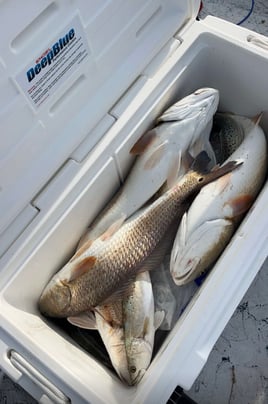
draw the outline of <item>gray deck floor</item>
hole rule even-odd
[[[189,392],[186,393],[199,404],[268,404],[268,261],[267,259],[238,307],[215,345],[203,370]],[[247,14],[251,6],[251,0],[203,0],[204,6],[201,15],[202,19],[209,14],[237,23]],[[0,369],[0,404],[33,404],[37,402],[19,386],[13,383]],[[255,5],[253,13],[243,25],[255,31],[268,36],[268,0],[255,0]]]
[[[189,392],[186,393],[199,404],[268,404],[268,259],[264,264],[215,345],[203,370]],[[208,14],[223,18],[237,24],[249,12],[251,5],[251,0],[205,0],[201,17]],[[256,0],[252,15],[241,25],[257,32],[268,36],[268,0]]]

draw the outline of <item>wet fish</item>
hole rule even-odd
[[[144,374],[150,363],[151,359],[154,341],[154,333],[159,324],[162,320],[164,313],[159,311],[154,315],[154,302],[151,293],[150,279],[148,271],[158,266],[162,261],[167,251],[171,246],[176,233],[174,224],[168,235],[156,248],[143,264],[144,272],[137,275],[135,281],[131,284],[122,297],[120,296],[116,300],[105,305],[100,305],[95,308],[93,317],[91,312],[83,312],[75,316],[68,317],[68,321],[75,326],[87,329],[94,329],[98,330],[115,371],[123,382],[129,385],[133,385],[138,383]],[[145,324],[142,327],[144,332],[140,333],[141,323]],[[138,211],[134,217],[140,214]]]
[[[81,312],[75,316],[68,317],[68,322],[80,328],[90,329],[98,331],[104,344],[114,369],[122,381],[131,386],[131,381],[126,353],[125,342],[124,322],[123,315],[123,302],[121,297],[115,301],[106,305],[100,305],[95,308],[94,314],[90,311]]]
[[[242,217],[252,204],[263,183],[266,174],[267,160],[267,148],[266,139],[263,131],[256,121],[245,117],[228,114],[218,116],[225,126],[222,134],[227,133],[228,137],[223,140],[230,147],[237,142],[241,143],[226,161],[237,159],[241,158],[245,162],[241,168],[214,182],[205,186],[194,200],[188,212],[185,213],[181,221],[171,254],[170,270],[174,281],[177,285],[185,284],[196,278],[214,263],[229,241]],[[241,142],[242,131],[244,140]],[[232,139],[237,135],[237,139]]]
[[[123,307],[125,339],[125,345],[131,385],[135,385],[140,382],[140,381],[150,364],[153,350],[155,332],[161,323],[164,317],[164,312],[158,311],[155,312],[153,293],[149,272],[147,271],[138,274],[135,281],[131,286],[127,297],[123,298]]]
[[[165,315],[163,320],[159,328],[167,331],[171,330],[173,323],[173,319],[176,308],[176,299],[172,291],[171,281],[173,283],[169,270],[166,266],[169,267],[169,265],[165,265],[162,263],[156,270],[151,272],[151,279],[153,291],[154,298],[155,310],[160,311],[164,311]]]
[[[123,316],[122,299],[120,298],[111,304],[99,306],[95,312],[96,320],[96,327],[100,334],[108,353],[114,368],[122,381],[130,386],[131,383],[126,352],[125,344],[124,323]]]
[[[75,326],[87,329],[94,329],[98,330],[115,371],[123,382],[129,385],[137,384],[150,364],[154,339],[154,330],[150,321],[146,321],[148,317],[155,316],[148,309],[154,307],[149,286],[148,271],[160,265],[168,249],[170,249],[175,237],[177,226],[175,222],[171,227],[168,236],[160,243],[149,257],[143,262],[144,273],[137,276],[135,280],[126,291],[122,297],[120,296],[116,300],[105,305],[100,305],[95,308],[93,317],[92,312],[82,312],[75,316],[68,317],[68,321]],[[137,336],[136,332],[140,327],[140,323],[145,320],[145,316],[147,327],[144,327],[146,340],[143,341],[143,335]],[[144,209],[143,207],[131,217],[128,221],[140,214]],[[161,320],[161,313],[156,313],[154,321]],[[144,351],[144,355],[138,355],[133,358],[133,354],[134,350],[141,353]],[[135,330],[135,335],[131,334],[130,326]],[[144,276],[148,282],[143,287],[144,281]],[[140,313],[136,317],[136,308]],[[154,327],[157,327],[157,323],[153,322]],[[152,303],[148,307],[148,301]],[[125,326],[127,331],[125,336]],[[147,293],[143,296],[142,292]],[[128,348],[126,351],[126,344]]]
[[[136,217],[123,225],[112,235],[102,243],[97,243],[88,248],[82,246],[67,264],[52,279],[45,288],[39,300],[39,309],[45,315],[55,317],[64,317],[73,316],[87,310],[92,310],[97,306],[105,303],[119,292],[134,280],[143,262],[152,252],[164,236],[172,222],[176,218],[181,205],[191,196],[200,190],[203,186],[238,167],[242,162],[234,161],[207,173],[200,173],[200,164],[208,161],[207,155],[204,151],[196,159],[192,168],[173,187]]]
[[[206,150],[212,160],[215,157],[209,142],[209,136],[212,124],[212,119],[218,105],[219,99],[218,90],[211,88],[202,88],[185,97],[166,110],[158,119],[158,125],[143,135],[134,145],[130,151],[130,154],[138,156],[122,187],[107,206],[92,223],[80,240],[79,247],[87,241],[92,242],[111,227],[119,228],[125,219],[129,217],[154,195],[167,179],[172,178],[180,166],[181,176],[184,172],[182,160],[185,152],[190,149],[195,157],[201,150]]]
[[[213,125],[209,140],[211,144],[215,154],[216,162],[222,165],[232,154],[240,145],[243,141],[245,137],[244,129],[238,120],[233,119],[233,115],[229,114],[219,113],[215,113],[213,120]]]

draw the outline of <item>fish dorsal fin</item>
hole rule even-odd
[[[94,266],[96,262],[96,257],[92,256],[90,256],[81,260],[81,261],[74,265],[74,266],[71,270],[69,281],[73,281],[84,274]]]
[[[126,214],[122,214],[120,218],[113,223],[108,228],[100,237],[101,240],[103,241],[107,240],[113,236],[119,229],[122,225],[126,219]]]
[[[130,154],[135,155],[140,155],[144,153],[151,145],[155,140],[157,136],[156,132],[157,131],[153,128],[142,135],[132,147],[130,150]]]
[[[74,260],[80,256],[92,245],[93,241],[94,240],[89,240],[87,241],[81,245],[81,246],[74,255],[71,259],[70,262],[74,261]]]
[[[165,317],[165,311],[163,310],[159,310],[154,313],[154,327],[156,331],[159,328],[163,321]]]
[[[97,329],[95,316],[94,316],[93,312],[89,311],[85,312],[83,312],[75,316],[73,316],[67,317],[68,322],[80,328],[87,329],[95,330]]]
[[[147,170],[149,170],[155,167],[160,161],[165,154],[167,146],[168,141],[166,140],[155,148],[155,149],[150,155],[145,162],[144,167]]]

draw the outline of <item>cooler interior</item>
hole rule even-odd
[[[209,33],[202,33],[188,49],[182,43],[181,50],[182,56],[173,65],[160,83],[161,93],[148,98],[143,106],[144,120],[140,111],[130,119],[130,127],[119,128],[117,134],[111,129],[97,146],[81,163],[74,182],[72,177],[65,194],[60,198],[56,192],[55,206],[49,205],[48,213],[43,215],[40,222],[31,224],[31,228],[36,237],[32,239],[27,254],[20,263],[16,271],[7,284],[2,294],[2,315],[5,319],[7,333],[15,332],[18,346],[24,345],[24,354],[31,353],[31,359],[47,374],[48,378],[57,380],[69,397],[75,397],[73,390],[77,385],[82,398],[91,391],[92,396],[111,401],[128,397],[136,400],[156,394],[167,399],[176,384],[184,386],[183,369],[196,365],[186,362],[192,360],[190,354],[194,349],[195,318],[191,321],[192,309],[200,310],[200,322],[205,321],[202,317],[202,307],[196,307],[201,296],[207,293],[207,285],[211,276],[217,276],[217,263],[193,297],[170,332],[157,331],[153,360],[147,372],[138,386],[131,388],[124,386],[112,369],[97,332],[89,331],[87,342],[92,339],[97,343],[97,351],[89,353],[86,344],[79,335],[80,331],[66,324],[65,320],[53,321],[41,316],[37,308],[37,301],[44,287],[49,280],[73,254],[80,236],[91,221],[109,200],[123,181],[133,161],[128,154],[130,148],[146,129],[152,126],[157,115],[175,101],[203,86],[216,87],[220,93],[220,101],[219,110],[249,116],[253,116],[263,111],[261,125],[268,134],[267,96],[268,92],[267,69],[267,59],[265,55],[248,49]],[[266,185],[240,226],[246,222],[254,210],[258,210],[260,201],[268,192]],[[187,346],[183,325],[186,320],[190,325],[192,330]],[[211,322],[217,324],[217,320],[224,308],[215,307]],[[199,356],[199,360],[204,364],[209,353],[206,349]],[[217,283],[219,294],[223,286],[220,277]],[[229,246],[219,260],[224,261]],[[63,371],[62,380],[57,371],[63,367]],[[228,271],[237,271],[239,268],[228,268]],[[46,204],[46,199],[41,197],[42,203]],[[196,376],[194,370],[192,384]],[[259,234],[260,239],[266,235]],[[247,254],[248,250],[240,253]],[[177,368],[174,362],[176,358]]]

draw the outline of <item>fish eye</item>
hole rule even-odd
[[[131,366],[130,369],[130,370],[131,373],[135,373],[136,371],[136,367],[135,366]]]

